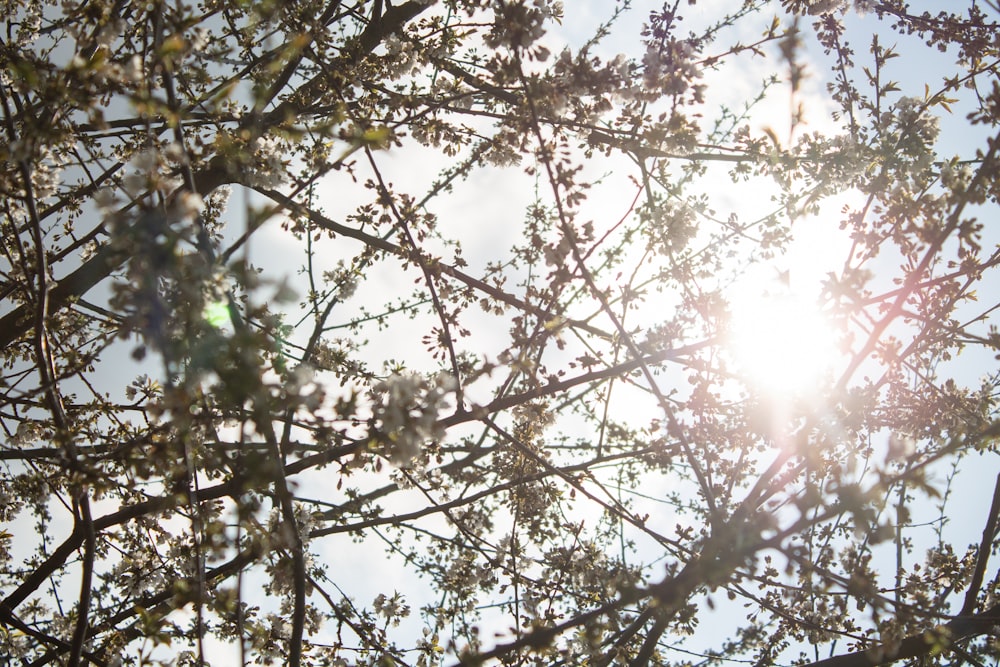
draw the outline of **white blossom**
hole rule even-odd
[[[396,592],[390,597],[380,593],[373,602],[373,607],[377,613],[383,616],[395,626],[399,624],[400,619],[407,617],[410,613],[410,608],[400,593]]]
[[[108,188],[100,188],[94,193],[93,200],[99,213],[103,216],[112,212],[116,206],[118,202],[112,190]]]
[[[183,191],[177,195],[175,203],[177,217],[183,220],[193,220],[201,213],[204,207],[204,202],[202,198],[199,194],[188,191]]]
[[[380,401],[374,411],[377,434],[375,441],[384,444],[386,453],[394,464],[404,466],[413,461],[419,455],[425,441],[442,437],[443,433],[438,421],[441,411],[446,408],[448,395],[456,388],[455,380],[449,375],[441,373],[429,382],[415,373],[394,373],[373,388]]]
[[[142,81],[145,75],[142,58],[138,55],[132,55],[126,62],[122,69],[121,74],[123,81],[134,84]]]
[[[843,9],[846,5],[846,0],[816,0],[808,7],[807,11],[809,15],[817,15],[831,13]]]
[[[697,52],[696,45],[690,40],[673,40],[664,45],[650,44],[643,58],[643,83],[646,89],[658,91],[671,95],[681,95],[702,75],[696,60]]]
[[[854,8],[857,13],[862,16],[873,10],[875,6],[875,2],[872,0],[854,0]]]
[[[273,137],[266,137],[256,140],[252,147],[252,166],[246,174],[246,185],[251,187],[272,188],[279,187],[287,180],[286,163],[283,155],[284,148],[279,140]]]
[[[954,161],[948,161],[943,164],[940,171],[940,177],[942,184],[954,190],[964,190],[972,180],[973,172],[969,164],[960,164]]]
[[[203,51],[208,46],[210,39],[210,33],[205,29],[201,27],[197,27],[192,30],[189,43],[192,51],[197,52]]]
[[[99,46],[110,48],[115,40],[119,37],[125,28],[126,22],[119,18],[108,22],[101,27],[96,36],[96,41]]]
[[[412,44],[402,39],[395,33],[386,37],[383,41],[386,51],[386,59],[387,73],[390,79],[396,79],[411,74],[419,64],[416,51]]]
[[[551,0],[533,0],[530,5],[524,0],[495,0],[493,4],[495,15],[494,29],[484,38],[486,44],[491,48],[505,47],[512,48],[526,48],[545,35],[545,21],[561,18],[563,10],[562,2]]]

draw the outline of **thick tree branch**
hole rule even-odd
[[[904,639],[896,646],[881,645],[865,650],[833,657],[808,664],[802,667],[877,667],[901,660],[922,657],[940,653],[965,640],[991,632],[1000,622],[1000,605],[996,605],[981,613],[968,616],[960,616],[949,622],[910,636]]]
[[[985,573],[986,566],[996,538],[998,527],[998,517],[1000,517],[1000,475],[998,475],[991,505],[987,520],[976,556],[975,568],[959,616],[967,616],[973,613],[976,608]]]
[[[60,310],[107,278],[127,261],[128,255],[109,243],[97,249],[96,253],[74,271],[48,288],[48,307],[50,313]],[[235,182],[236,174],[226,166],[226,161],[220,157],[215,157],[204,168],[194,172],[193,179],[196,192],[203,195],[209,194],[222,185]],[[0,348],[5,348],[23,337],[33,327],[32,310],[29,305],[22,305],[0,318]],[[135,224],[140,224],[143,219],[141,214]],[[178,189],[177,194],[186,188]]]

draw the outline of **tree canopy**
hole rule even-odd
[[[884,0],[558,2],[554,0],[148,0],[2,0],[0,190],[2,384],[0,470],[0,651],[13,665],[125,665],[758,665],[996,664],[1000,615],[995,547],[1000,509],[997,314],[1000,7],[989,0],[925,3]]]

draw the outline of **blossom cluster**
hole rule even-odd
[[[646,89],[676,96],[685,93],[693,81],[700,77],[701,71],[696,59],[697,55],[696,42],[686,40],[671,40],[664,45],[650,44],[643,58],[642,69],[643,83]],[[701,101],[705,86],[696,86],[694,90],[696,101]]]
[[[863,15],[869,12],[874,8],[875,4],[873,0],[853,0],[853,3],[848,0],[815,0],[808,5],[806,10],[808,14],[813,15],[827,14],[845,10],[852,4],[854,9],[859,15]]]
[[[930,167],[935,158],[934,145],[940,132],[940,121],[938,117],[928,112],[925,102],[917,97],[902,97],[897,102],[893,111],[883,114],[882,121],[886,126],[895,127],[889,136],[891,143],[888,148],[899,157],[906,158],[917,171]]]
[[[414,45],[394,34],[387,36],[383,42],[386,52],[385,62],[388,69],[387,73],[390,79],[397,79],[411,73],[419,64],[418,52]]]
[[[277,188],[287,180],[287,147],[278,139],[272,136],[267,136],[254,141],[250,149],[251,161],[248,169],[245,173],[245,184],[251,187],[270,188]]]
[[[443,431],[438,423],[440,414],[448,405],[448,394],[454,391],[457,383],[451,375],[441,373],[429,381],[416,373],[395,373],[372,388],[377,400],[373,418],[375,426],[372,441],[380,444],[385,448],[384,452],[394,464],[404,466],[412,462],[420,453],[425,442],[443,436]]]
[[[533,0],[530,4],[525,0],[495,0],[493,4],[495,19],[493,29],[485,38],[485,44],[491,48],[506,47],[514,49],[529,47],[540,39],[545,33],[545,25],[547,21],[561,18],[563,10],[562,2],[558,0]]]

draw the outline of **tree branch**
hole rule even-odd
[[[1000,622],[1000,603],[979,614],[968,616],[959,616],[949,622],[910,636],[904,639],[895,647],[884,644],[865,650],[833,657],[808,664],[802,667],[877,667],[901,660],[921,657],[942,652],[967,639],[987,633]]]
[[[987,562],[997,533],[998,521],[1000,514],[1000,475],[998,475],[996,483],[991,507],[978,551],[975,568],[966,596],[964,603],[959,615],[966,616],[970,614],[975,610],[980,589],[982,585]]]

